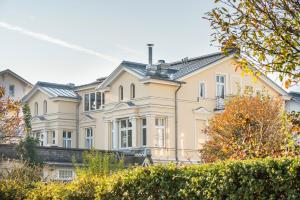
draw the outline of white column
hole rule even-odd
[[[46,130],[45,128],[42,134],[43,134],[43,146],[48,146],[48,135]]]
[[[118,123],[116,119],[114,119],[112,125],[113,125],[112,130],[112,148],[114,149],[118,149]]]
[[[138,137],[136,137],[137,131],[137,125],[136,121],[137,121],[136,117],[132,117],[131,119],[132,127],[132,147],[136,147],[137,146],[137,142],[136,138]]]

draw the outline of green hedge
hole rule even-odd
[[[113,200],[128,199],[139,199],[143,200],[158,199],[300,199],[300,158],[283,158],[281,159],[263,159],[243,161],[229,161],[205,165],[198,165],[177,167],[174,165],[154,166],[145,168],[140,167],[121,171],[109,177],[82,177],[70,183],[50,183],[48,184],[38,183],[35,188],[26,193],[26,199],[105,199]],[[0,188],[0,195],[4,192]]]

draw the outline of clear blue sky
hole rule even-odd
[[[170,61],[178,60],[186,56],[191,57],[218,51],[218,48],[210,46],[210,37],[211,31],[208,23],[203,19],[204,13],[208,11],[214,6],[212,0],[190,0],[186,1],[178,0],[102,0],[25,0],[0,0],[0,70],[7,68],[12,70],[34,83],[39,80],[62,83],[72,82],[78,84],[93,82],[97,77],[107,76],[123,60],[129,60],[139,62],[147,62],[147,52],[146,43],[154,42],[154,60],[163,59]]]

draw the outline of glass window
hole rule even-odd
[[[146,118],[142,118],[142,119],[141,123],[142,122],[141,126],[142,130],[142,146],[146,146],[147,144],[147,123]]]
[[[71,180],[73,177],[73,171],[71,170],[59,170],[59,179],[66,180]]]
[[[71,148],[72,139],[71,138],[71,132],[69,131],[63,131],[63,147],[66,148]]]
[[[120,86],[119,89],[119,100],[122,101],[123,99],[123,86]]]
[[[96,95],[96,109],[100,109],[101,108],[102,100],[102,96],[101,92],[97,92]]]
[[[155,121],[156,132],[155,141],[155,146],[158,147],[164,147],[165,143],[165,119],[163,118],[156,118]]]
[[[52,131],[52,144],[56,144],[56,136],[55,131]]]
[[[9,96],[10,96],[14,97],[15,95],[15,86],[13,85],[9,85]]]
[[[200,83],[199,88],[199,97],[201,98],[205,98],[205,83]]]
[[[130,93],[131,96],[131,99],[134,99],[135,97],[135,85],[133,84],[132,83],[130,87],[131,91],[131,95]]]
[[[132,147],[132,124],[130,120],[128,119],[123,119],[119,121],[120,127],[120,134],[121,148],[127,148]]]
[[[84,111],[89,111],[90,105],[89,98],[89,94],[85,94],[84,97]]]
[[[35,110],[34,113],[36,117],[38,114],[38,104],[39,103],[35,102]]]
[[[225,76],[221,75],[217,75],[216,78],[216,96],[220,98],[224,98],[223,99],[225,98]]]
[[[44,100],[43,111],[45,115],[47,112],[47,102],[48,101]]]
[[[95,110],[96,106],[96,102],[95,99],[96,101],[95,93],[90,93],[90,107],[91,105],[90,110]]]
[[[105,93],[103,91],[102,96],[102,105],[105,105]]]
[[[89,127],[91,128],[87,128],[85,129],[86,135],[86,148],[91,149],[93,146],[93,128]]]

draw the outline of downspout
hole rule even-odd
[[[76,148],[79,148],[79,114],[80,102],[78,102],[78,104],[76,106]]]
[[[178,98],[178,92],[182,86],[182,82],[180,82],[179,85],[180,86],[176,89],[175,94],[175,159],[177,164],[179,160],[178,157],[178,101],[177,96]]]

